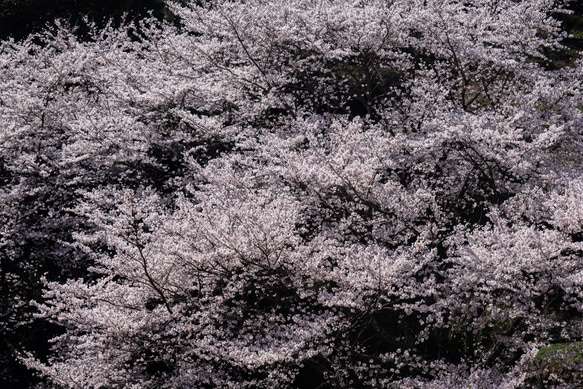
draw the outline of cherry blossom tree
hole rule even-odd
[[[481,388],[576,387],[580,381],[583,297],[583,182],[580,176],[583,66],[578,56],[558,71],[549,66],[549,54],[565,50],[560,42],[566,35],[552,16],[563,4],[547,0],[245,1],[212,1],[170,5],[180,23],[174,26],[153,20],[95,31],[87,42],[62,27],[19,43],[3,42],[0,51],[0,106],[4,170],[2,217],[8,221],[3,232],[2,256],[16,263],[24,240],[48,241],[38,259],[72,271],[45,280],[44,295],[36,301],[37,318],[63,326],[47,359],[23,352],[20,359],[59,386],[91,388],[209,387],[264,388]]]

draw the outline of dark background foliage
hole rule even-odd
[[[151,11],[157,18],[163,18],[165,14],[165,5],[163,0],[0,0],[0,39],[11,37],[17,40],[26,37],[29,33],[39,31],[56,18],[61,18],[73,26],[80,24],[84,16],[102,26],[111,18],[120,23],[125,14],[127,18],[134,19],[147,15]]]

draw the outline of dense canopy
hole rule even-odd
[[[176,19],[171,24],[152,17],[103,28],[89,25],[82,40],[63,24],[23,40],[0,42],[0,251],[3,331],[9,334],[52,323],[51,350],[38,351],[15,346],[14,356],[58,388],[576,388],[583,377],[583,148],[583,63],[579,52],[563,45],[567,37],[558,18],[566,13],[561,2],[546,0],[342,0],[228,1],[216,0],[168,4]]]

